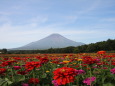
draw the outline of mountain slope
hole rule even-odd
[[[73,41],[64,37],[59,34],[53,34],[49,35],[49,36],[35,42],[30,43],[24,46],[17,48],[13,48],[16,50],[26,50],[39,49],[43,49],[56,48],[62,48],[70,46],[77,46],[84,45],[84,43],[78,42]]]

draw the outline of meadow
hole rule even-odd
[[[65,54],[0,54],[0,86],[115,86],[115,53],[106,53],[106,51],[99,51],[96,53],[81,53],[75,54],[71,53]]]

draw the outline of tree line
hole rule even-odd
[[[101,50],[110,51],[115,51],[115,39],[111,40],[113,39],[108,39],[107,41],[103,41],[95,43],[87,44],[76,47],[70,46],[71,47],[59,48],[52,48],[44,50],[12,50],[5,52],[8,54],[32,54],[47,53],[87,53],[96,52]]]

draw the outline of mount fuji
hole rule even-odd
[[[21,47],[10,49],[13,50],[38,50],[36,49],[40,50],[52,48],[62,48],[72,46],[76,46],[74,47],[78,46],[83,45],[85,44],[81,42],[76,42],[69,39],[59,34],[52,34],[40,40],[33,42],[30,43]]]

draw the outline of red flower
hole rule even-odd
[[[76,74],[77,76],[76,69],[71,68],[67,67],[61,67],[63,68],[59,68],[53,71],[54,77],[53,78],[56,82],[58,85],[64,85],[71,82],[74,82],[75,78]]]
[[[88,56],[84,56],[83,58],[82,56],[83,60],[82,60],[84,64],[93,64],[98,62],[98,59],[94,59]]]
[[[13,57],[14,60],[21,60],[21,58],[19,57]]]
[[[40,62],[36,62],[32,61],[33,62],[28,62],[25,64],[25,68],[28,70],[33,70],[35,68],[39,68],[41,66]]]
[[[41,64],[47,63],[49,60],[47,57],[44,57],[39,59]]]
[[[9,65],[11,65],[15,62],[17,61],[6,61],[1,64],[3,67]]]
[[[0,68],[0,74],[4,74],[2,73],[6,72],[6,69],[4,68]]]
[[[59,64],[59,63],[58,59],[57,61],[52,61],[52,63]]]
[[[3,58],[3,60],[8,60],[10,58]]]
[[[30,78],[29,81],[29,83],[34,84],[38,84],[39,83],[39,79],[37,78]]]
[[[42,56],[38,56],[34,58],[39,59],[42,58],[40,57]]]
[[[22,68],[19,66],[13,66],[14,70],[18,70]]]
[[[27,71],[17,71],[17,74],[24,75],[25,75],[29,72]]]
[[[112,62],[111,65],[115,65],[115,62]]]

